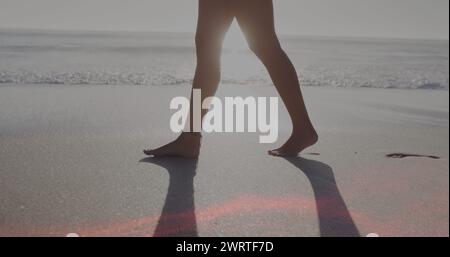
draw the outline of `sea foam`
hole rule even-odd
[[[192,83],[195,70],[195,50],[193,37],[185,34],[145,33],[103,33],[19,31],[0,31],[0,84],[43,84],[66,85],[133,85],[156,86],[187,85]],[[283,46],[297,68],[300,82],[304,86],[358,87],[381,88],[430,89],[449,89],[449,41],[368,39],[296,37],[282,38]],[[267,85],[272,84],[266,70],[250,51],[231,49],[226,46],[223,55],[222,84]]]

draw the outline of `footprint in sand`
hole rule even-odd
[[[391,158],[396,158],[400,159],[410,157],[428,158],[435,159],[440,159],[440,157],[431,155],[422,155],[416,154],[398,153],[393,153],[391,154],[387,154],[386,157]]]

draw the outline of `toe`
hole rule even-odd
[[[274,149],[276,150],[271,150],[268,152],[269,154],[270,155],[278,157],[297,157],[298,155],[298,153],[296,152],[292,152],[286,151],[283,149]]]
[[[145,149],[144,151],[143,149],[143,153],[146,155],[150,155],[148,156],[153,155],[154,151],[153,153],[153,150],[149,149]]]
[[[269,150],[268,153],[269,155],[276,156],[280,156],[280,152],[277,150]]]

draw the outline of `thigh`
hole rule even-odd
[[[272,0],[233,0],[233,10],[242,31],[246,37],[250,45],[257,43],[267,42],[268,43],[272,40],[278,40],[276,34],[274,23],[274,15],[273,4]]]
[[[197,43],[201,44],[208,43],[219,43],[223,41],[224,37],[230,26],[234,18],[234,16],[229,7],[228,0],[199,0],[198,19],[197,27],[196,38]]]

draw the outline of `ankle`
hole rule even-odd
[[[198,145],[201,141],[202,137],[201,133],[193,132],[184,132],[180,135],[179,139],[186,141],[190,143],[198,143]]]
[[[316,138],[319,136],[313,126],[305,126],[301,128],[294,128],[290,137],[300,139],[305,137]]]
[[[187,137],[202,138],[202,134],[199,132],[182,132],[180,136]]]

